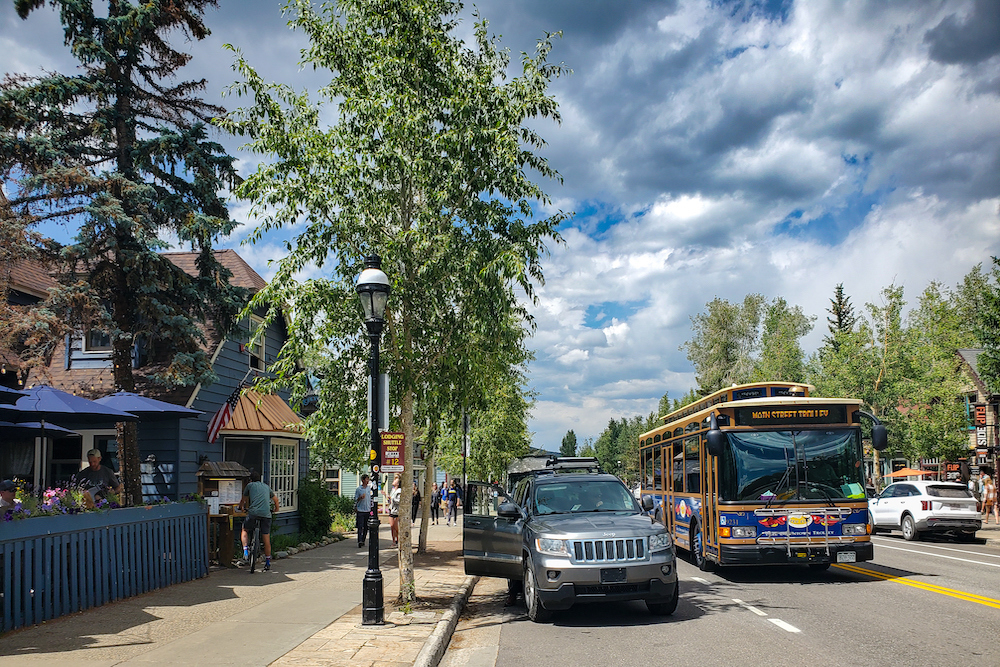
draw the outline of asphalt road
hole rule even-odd
[[[905,542],[896,534],[875,536],[875,560],[867,563],[836,565],[821,573],[798,567],[743,568],[701,572],[687,562],[680,561],[681,597],[676,613],[666,619],[650,616],[642,603],[589,604],[557,614],[551,624],[534,624],[527,619],[522,602],[504,608],[505,587],[498,580],[482,580],[441,667],[520,667],[526,664],[628,666],[663,663],[732,666],[825,664],[937,666],[955,664],[1000,665],[1000,547],[983,544],[960,544],[944,541]]]

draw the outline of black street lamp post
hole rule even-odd
[[[379,418],[379,343],[384,324],[384,315],[390,288],[387,276],[381,269],[381,261],[379,255],[366,256],[365,266],[356,283],[356,288],[364,313],[365,323],[371,344],[370,366],[371,380],[371,413],[370,417],[371,447],[370,457],[372,478],[375,489],[379,488],[380,453]],[[377,503],[373,492],[372,507],[368,524],[369,546],[368,568],[363,581],[362,625],[379,625],[384,623],[383,580],[379,565],[379,525]]]

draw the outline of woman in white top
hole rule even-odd
[[[401,495],[400,480],[398,473],[393,480],[391,488],[387,495],[387,503],[391,533],[394,547],[398,546],[399,520],[399,507]]]

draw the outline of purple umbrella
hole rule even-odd
[[[25,420],[34,418],[43,422],[54,421],[70,421],[75,423],[100,424],[111,422],[137,421],[137,417],[127,412],[102,405],[94,401],[45,385],[40,385],[23,391],[26,395],[18,399],[14,405],[0,405],[0,417],[13,420]]]
[[[0,433],[11,435],[39,435],[46,434],[55,436],[74,435],[79,435],[75,432],[53,424],[43,424],[40,422],[22,422],[16,423],[4,421],[0,421]]]
[[[95,403],[127,412],[137,416],[142,421],[177,418],[192,418],[202,415],[201,411],[195,410],[182,406],[147,397],[131,392],[122,391],[94,400]]]

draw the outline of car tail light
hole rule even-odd
[[[921,510],[926,511],[930,511],[932,508],[932,501],[926,500],[922,500],[921,503]]]

